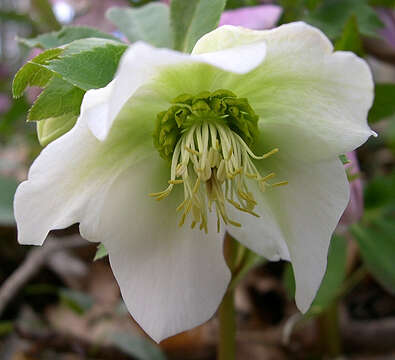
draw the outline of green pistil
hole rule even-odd
[[[218,124],[225,125],[241,137],[248,146],[251,146],[258,133],[258,127],[257,125],[258,117],[249,104],[247,99],[243,98],[238,98],[230,91],[221,89],[211,93],[207,91],[194,96],[187,94],[183,94],[179,96],[172,101],[173,104],[169,109],[158,114],[156,126],[153,136],[154,140],[154,144],[162,158],[171,161],[175,147],[181,136],[193,126],[205,122],[214,122]]]

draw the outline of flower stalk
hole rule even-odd
[[[219,336],[217,348],[217,360],[234,360],[236,352],[236,315],[234,301],[234,288],[228,288],[223,298],[218,310],[219,330]],[[237,267],[239,261],[238,252],[240,245],[227,233],[224,240],[224,256],[227,264],[232,272],[232,278],[235,276],[234,272]]]
[[[217,360],[235,360],[236,344],[236,324],[235,317],[234,294],[234,290],[228,290],[225,295],[220,305],[218,314],[219,316],[219,337],[217,353]]]
[[[341,354],[342,350],[341,338],[339,325],[338,306],[338,300],[335,300],[328,308],[326,311],[319,316],[318,320],[320,328],[321,340],[321,345],[323,352],[332,358],[336,358]]]

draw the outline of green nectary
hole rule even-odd
[[[247,98],[239,98],[230,91],[221,89],[214,92],[205,91],[195,96],[188,94],[183,94],[177,97],[172,101],[173,105],[168,110],[161,112],[157,115],[157,122],[153,136],[154,140],[154,144],[163,159],[171,160],[176,144],[181,137],[192,125],[205,122],[215,122],[227,126],[241,137],[249,147],[251,146],[258,133],[258,128],[257,123],[259,118],[249,104]]]

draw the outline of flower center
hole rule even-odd
[[[266,186],[270,187],[285,185],[286,181],[270,184],[266,181],[275,177],[274,172],[262,177],[251,159],[262,160],[278,152],[276,148],[261,156],[257,156],[250,150],[250,146],[258,134],[257,122],[258,118],[246,99],[238,98],[228,90],[218,90],[212,93],[205,92],[195,96],[185,94],[174,99],[173,104],[168,110],[158,114],[157,125],[154,134],[154,143],[161,156],[171,162],[171,171],[169,185],[164,191],[149,194],[159,200],[166,198],[171,192],[175,185],[182,184],[184,188],[184,201],[177,207],[177,211],[182,211],[180,226],[184,224],[188,215],[192,217],[191,227],[198,225],[207,232],[207,210],[212,211],[214,204],[217,215],[217,229],[219,233],[221,220],[226,224],[240,227],[242,225],[230,219],[227,210],[227,202],[238,210],[259,217],[253,210],[257,204],[252,194],[248,189],[247,180],[251,179],[257,182],[261,191],[265,191]]]

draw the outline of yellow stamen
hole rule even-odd
[[[212,211],[212,206],[214,202],[217,215],[217,231],[220,232],[221,221],[226,225],[241,227],[240,223],[229,218],[227,210],[228,204],[240,211],[256,217],[261,216],[253,210],[257,204],[253,195],[248,189],[247,179],[251,179],[257,183],[261,191],[265,191],[265,186],[274,187],[286,185],[287,181],[278,182],[271,185],[266,182],[277,175],[273,172],[262,177],[251,159],[261,160],[273,155],[278,152],[277,147],[261,156],[253,154],[241,137],[224,125],[211,123],[208,125],[204,123],[192,126],[190,130],[184,133],[176,145],[172,156],[171,173],[169,185],[164,191],[148,194],[158,200],[162,200],[170,194],[174,186],[183,184],[185,199],[177,206],[176,211],[182,211],[179,226],[183,226],[188,216],[192,217],[190,227],[194,230],[199,223],[199,229],[208,232],[207,225],[208,218],[207,211]]]
[[[264,182],[275,177],[277,175],[273,172],[269,174],[264,177],[259,179],[259,181]]]
[[[281,181],[283,182],[273,183],[275,184],[270,184],[271,187],[278,187],[283,186],[288,184],[288,181]]]
[[[168,183],[171,184],[175,185],[178,184],[182,184],[184,181],[180,179],[178,180],[169,180]]]
[[[262,159],[265,159],[271,156],[279,151],[279,149],[277,148],[274,149],[268,152],[261,156]]]

